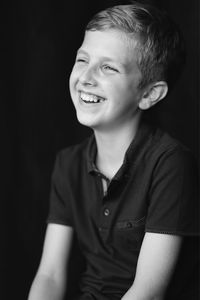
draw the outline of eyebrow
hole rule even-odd
[[[88,55],[88,53],[80,48],[77,50],[77,54],[79,54],[79,53]]]

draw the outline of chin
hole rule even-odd
[[[91,120],[89,120],[88,116],[78,113],[77,114],[77,119],[79,123],[85,126],[92,128],[95,126],[93,121]]]

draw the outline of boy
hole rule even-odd
[[[73,236],[77,236],[79,245],[86,262],[86,267],[80,279],[80,290],[75,299],[83,300],[90,299],[104,300],[197,299],[191,296],[190,279],[192,274],[179,262],[181,255],[185,259],[190,251],[189,238],[198,234],[196,215],[197,207],[197,187],[193,161],[188,150],[164,132],[145,123],[142,118],[142,113],[163,99],[179,75],[184,59],[184,49],[180,35],[176,27],[165,14],[150,6],[134,2],[130,5],[123,5],[110,8],[96,15],[87,26],[83,43],[78,51],[75,63],[70,78],[70,91],[79,122],[93,129],[94,134],[81,144],[65,149],[58,154],[52,178],[51,202],[47,230],[41,262],[30,292],[29,300],[63,300],[66,289],[67,269]],[[182,265],[182,276],[177,272],[178,265]],[[188,248],[182,255],[186,239]]]

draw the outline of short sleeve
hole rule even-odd
[[[199,227],[198,216],[199,208],[198,185],[198,179],[197,164],[191,153],[184,148],[180,148],[163,154],[160,158],[154,170],[152,183],[150,189],[149,206],[146,225],[146,231],[182,235],[199,235]]]
[[[57,155],[51,180],[50,198],[49,201],[49,211],[47,219],[47,223],[55,223],[64,225],[73,226],[72,217],[71,207],[70,202],[70,193],[68,193],[68,182],[67,173],[65,169],[65,164],[63,163],[62,152],[61,152],[57,154]]]

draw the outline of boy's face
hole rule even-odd
[[[75,64],[70,77],[70,92],[77,114],[79,122],[96,130],[108,130],[116,129],[122,126],[132,125],[135,115],[139,112],[138,105],[142,92],[137,87],[141,78],[141,74],[138,68],[136,61],[137,50],[135,48],[136,42],[130,39],[122,32],[115,30],[107,30],[105,31],[87,31],[82,45],[78,51]]]

